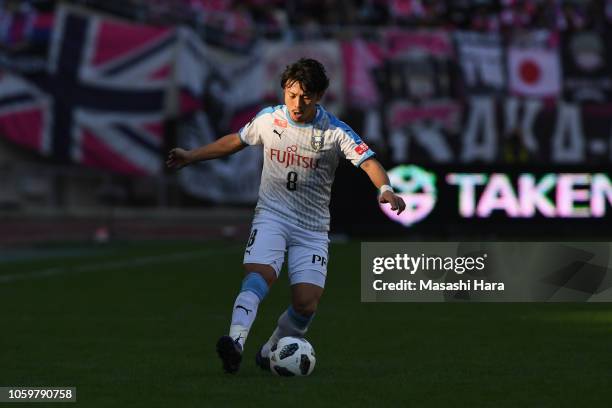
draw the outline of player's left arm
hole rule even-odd
[[[380,203],[390,203],[392,211],[397,211],[398,215],[405,210],[406,205],[403,199],[399,196],[395,194],[390,186],[390,182],[387,174],[385,170],[378,160],[372,157],[370,157],[362,162],[360,166],[362,170],[364,170],[372,182],[380,192],[378,199]]]

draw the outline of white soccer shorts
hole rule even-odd
[[[288,255],[288,262],[289,280],[291,285],[299,283],[310,283],[324,288],[327,273],[328,251],[329,240],[327,232],[310,231],[297,226],[282,218],[272,213],[261,211],[254,218],[251,231],[244,254],[244,263],[255,263],[269,265],[274,269],[278,278],[282,268],[286,251]]]

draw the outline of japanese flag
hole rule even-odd
[[[508,51],[508,68],[510,92],[521,96],[536,97],[557,97],[561,89],[561,71],[558,54],[555,49],[510,47]]]

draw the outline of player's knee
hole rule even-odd
[[[315,296],[306,297],[294,296],[292,303],[293,310],[297,313],[302,316],[309,317],[313,315],[316,311],[318,306],[319,301],[319,297]]]
[[[303,283],[292,285],[292,306],[296,313],[306,317],[313,315],[316,311],[323,292],[323,288],[313,284]]]

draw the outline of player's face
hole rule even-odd
[[[284,89],[284,100],[291,118],[294,122],[303,123],[307,123],[312,121],[316,114],[316,104],[320,101],[321,95],[308,93],[303,91],[301,84],[297,81],[292,82],[288,81]]]

